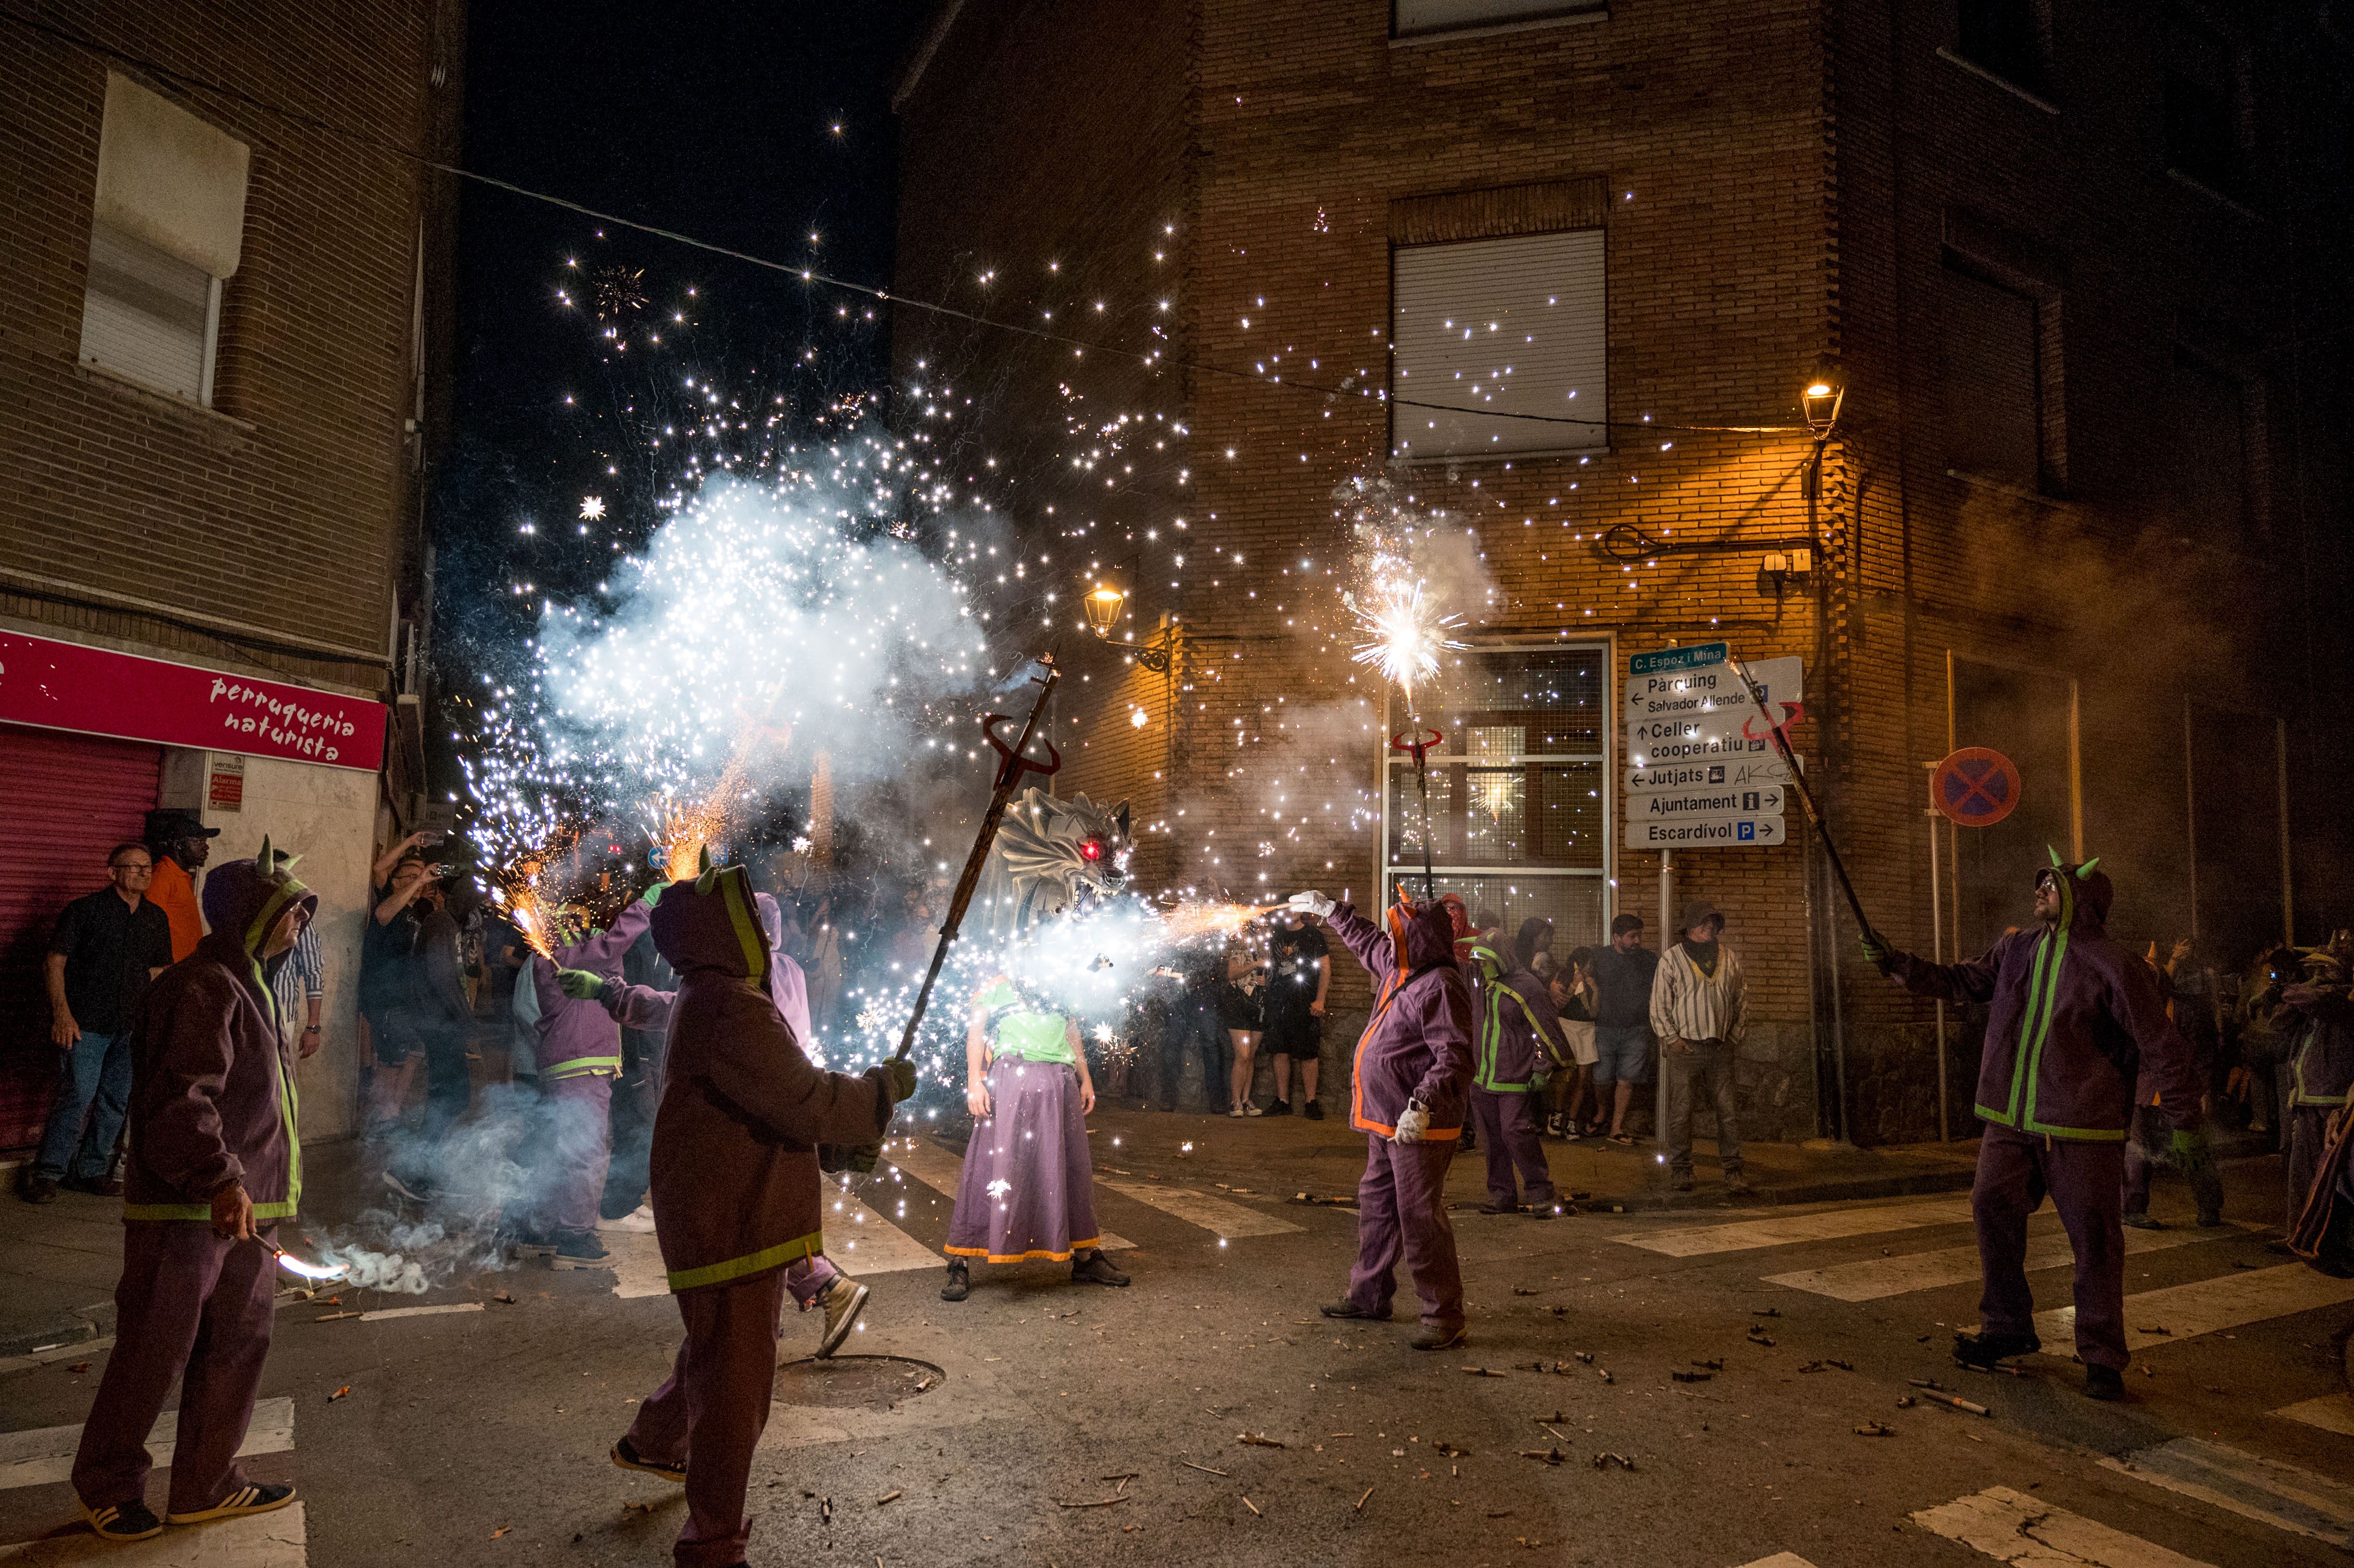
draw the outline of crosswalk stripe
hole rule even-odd
[[[2240,1515],[2341,1547],[2354,1545],[2354,1486],[2273,1460],[2196,1438],[2184,1437],[2119,1457],[2104,1457],[2101,1466],[2169,1490],[2200,1499]]]
[[[1304,1228],[1294,1222],[1189,1189],[1127,1180],[1097,1177],[1098,1184],[1227,1239],[1295,1233]]]
[[[1978,1249],[1973,1245],[1880,1258],[1764,1277],[1766,1281],[1853,1303],[1979,1279],[1981,1271]],[[2126,1255],[2167,1249],[2214,1239],[2231,1233],[2174,1228],[2162,1231],[2126,1230]],[[2031,1239],[2024,1267],[2033,1271],[2073,1265],[2073,1250],[2065,1234],[2058,1230]]]
[[[1915,1523],[1935,1533],[1972,1547],[2001,1562],[2021,1563],[2032,1568],[2064,1568],[2080,1563],[2096,1568],[2211,1568],[2208,1564],[2006,1488],[1996,1487],[1910,1516]]]
[[[1745,1250],[1907,1229],[1969,1223],[1973,1213],[1967,1199],[1874,1207],[1852,1207],[1721,1224],[1674,1229],[1615,1238],[1623,1244],[1672,1256],[1688,1256]]]
[[[2172,1343],[2202,1334],[2354,1300],[2354,1280],[2335,1280],[2300,1265],[2292,1264],[2218,1277],[2130,1296],[2126,1300],[2127,1348],[2131,1352]],[[2075,1312],[2073,1306],[2039,1312],[2035,1320],[2039,1334],[2048,1345],[2073,1343]]]
[[[485,1309],[481,1301],[405,1308],[372,1309],[361,1312],[359,1321],[370,1322],[461,1313],[481,1312]]]
[[[0,1434],[0,1490],[69,1480],[83,1427],[76,1425]],[[258,1400],[239,1457],[289,1451],[293,1448],[294,1407],[290,1396]],[[170,1467],[175,1448],[176,1411],[166,1411],[156,1420],[145,1442],[155,1467]]]
[[[1790,1552],[1781,1552],[1740,1566],[1740,1568],[1816,1568],[1809,1561]]]
[[[2338,1393],[2295,1404],[2272,1411],[2272,1415],[2297,1421],[2318,1428],[2354,1436],[2354,1393]]]
[[[843,1270],[854,1276],[945,1267],[945,1259],[850,1193],[835,1192],[826,1209],[823,1243],[827,1255]]]
[[[272,1512],[227,1520],[196,1528],[174,1528],[144,1542],[113,1543],[84,1531],[0,1547],[0,1563],[9,1568],[74,1568],[102,1563],[109,1568],[305,1568],[307,1559],[305,1506],[300,1499]]]

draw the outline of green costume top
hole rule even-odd
[[[1013,1056],[1027,1061],[1076,1065],[1076,1058],[1068,1043],[1066,1020],[1062,1014],[1035,1011],[1009,980],[999,976],[979,992],[975,1000],[988,1010],[996,1056]]]

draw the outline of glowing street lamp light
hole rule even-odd
[[[1844,392],[1843,379],[1835,360],[1829,355],[1820,356],[1802,393],[1802,403],[1805,418],[1810,431],[1819,442],[1828,438],[1839,417]]]
[[[1127,596],[1119,589],[1108,586],[1098,586],[1087,595],[1083,602],[1087,623],[1098,639],[1107,639],[1120,618]]]

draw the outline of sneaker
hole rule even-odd
[[[1325,1113],[1320,1102],[1314,1099],[1310,1099],[1306,1103],[1301,1113],[1306,1119],[1320,1121],[1325,1118]]]
[[[1246,1101],[1241,1108],[1240,1115],[1250,1118],[1258,1118],[1267,1114],[1264,1109],[1252,1102]]]
[[[566,1231],[558,1233],[551,1260],[553,1266],[560,1270],[604,1267],[610,1264],[610,1254],[590,1231]]]
[[[1607,1135],[1607,1142],[1622,1147],[1632,1147],[1636,1140],[1632,1135],[1625,1132],[1614,1132]]]
[[[1515,1203],[1485,1203],[1479,1205],[1478,1212],[1483,1214],[1493,1215],[1514,1213],[1520,1213],[1521,1205]]]
[[[122,1504],[93,1508],[85,1504],[82,1510],[93,1532],[104,1540],[125,1542],[149,1539],[161,1533],[164,1525],[140,1499]]]
[[[943,1301],[960,1302],[967,1299],[970,1292],[970,1266],[960,1259],[949,1264],[949,1277],[939,1293]]]
[[[825,1313],[825,1330],[816,1355],[818,1359],[827,1359],[834,1354],[851,1331],[869,1297],[869,1289],[846,1277],[838,1275],[822,1298]]]
[[[2163,1223],[2145,1212],[2129,1212],[2121,1215],[2122,1224],[2134,1228],[2147,1230],[2161,1230],[2166,1228]]]
[[[1288,1100],[1278,1099],[1269,1104],[1262,1113],[1268,1117],[1287,1117],[1294,1114]]]
[[[616,1232],[631,1234],[652,1234],[656,1228],[654,1217],[649,1205],[642,1203],[629,1214],[614,1219],[600,1219],[596,1228],[600,1231]]]
[[[1321,1315],[1329,1319],[1375,1321],[1389,1321],[1393,1314],[1388,1310],[1373,1311],[1359,1308],[1353,1302],[1344,1299],[1339,1302],[1321,1305],[1319,1309]]]
[[[2118,1369],[2096,1365],[2087,1365],[2084,1391],[2087,1397],[2105,1402],[2121,1401],[2126,1396],[2121,1373]]]
[[[611,1463],[620,1467],[644,1472],[676,1484],[684,1484],[687,1475],[684,1467],[648,1460],[639,1454],[630,1437],[625,1435],[616,1442],[610,1453]]]
[[[507,1245],[517,1261],[552,1256],[556,1250],[556,1244],[547,1234],[535,1228],[522,1227],[512,1231],[507,1237]]]
[[[1425,1327],[1409,1340],[1409,1346],[1416,1351],[1434,1351],[1454,1348],[1468,1343],[1468,1331],[1464,1325],[1458,1325],[1451,1327]]]
[[[1237,1107],[1230,1108],[1226,1115],[1231,1118],[1243,1118],[1246,1114],[1244,1108]]]
[[[1074,1283],[1089,1283],[1109,1287],[1128,1287],[1130,1283],[1129,1277],[1115,1268],[1098,1247],[1079,1258],[1074,1260],[1071,1277]]]
[[[35,1204],[45,1204],[55,1201],[60,1186],[57,1180],[46,1176],[27,1175],[21,1178],[18,1183],[18,1195],[22,1201]]]
[[[2039,1352],[2041,1349],[2040,1338],[2031,1332],[2011,1334],[1980,1331],[1975,1334],[1957,1333],[1954,1336],[1953,1353],[1957,1364],[1985,1367],[2011,1357]]]
[[[1741,1196],[1750,1195],[1755,1190],[1741,1171],[1731,1171],[1724,1174],[1724,1188],[1728,1194]]]
[[[276,1510],[295,1501],[295,1489],[291,1485],[249,1482],[233,1490],[227,1498],[211,1508],[186,1512],[173,1511],[166,1514],[165,1522],[175,1525],[193,1524]]]

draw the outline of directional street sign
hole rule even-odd
[[[1628,801],[1629,820],[1667,821],[1702,817],[1772,814],[1778,815],[1784,808],[1784,789],[1779,786],[1705,789],[1638,796]]]
[[[1779,815],[1762,817],[1716,817],[1682,821],[1650,821],[1630,818],[1627,825],[1625,847],[1637,850],[1762,847],[1785,843],[1785,822]]]
[[[1626,776],[1626,791],[1631,796],[1680,792],[1705,788],[1731,786],[1755,788],[1766,785],[1788,785],[1792,780],[1791,770],[1777,750],[1762,755],[1747,754],[1719,759],[1628,768]]]
[[[1788,725],[1803,713],[1800,659],[1787,658],[1750,662],[1745,668],[1766,695],[1768,712],[1761,715],[1733,666],[1722,661],[1692,669],[1629,676],[1623,715],[1631,755],[1640,764],[1775,753],[1771,728]]]

